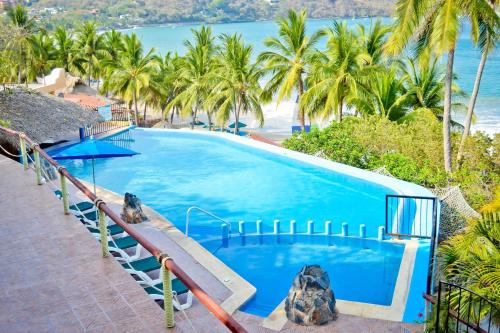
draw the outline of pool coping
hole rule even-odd
[[[235,272],[228,266],[204,248],[197,242],[180,231],[175,225],[162,215],[147,205],[142,204],[142,208],[149,220],[142,223],[144,225],[148,225],[152,226],[167,236],[202,266],[220,282],[225,287],[231,292],[231,296],[227,298],[220,304],[223,309],[229,313],[232,314],[248,301],[258,291],[255,287]],[[103,187],[96,186],[97,193],[99,198],[111,203],[123,205],[123,196]],[[80,179],[87,187],[92,185],[85,181]]]
[[[404,244],[405,248],[403,254],[394,289],[391,305],[388,306],[336,299],[336,310],[342,314],[358,316],[368,318],[402,322],[409,294],[414,269],[413,269],[416,257],[417,250],[419,246],[418,240],[398,240],[394,239],[383,242]],[[283,300],[263,322],[263,327],[276,331],[280,331],[288,321],[284,308],[285,306],[285,300]]]

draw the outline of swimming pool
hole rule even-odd
[[[268,316],[286,296],[294,276],[307,264],[318,264],[329,273],[332,289],[337,299],[390,306],[405,245],[379,242],[375,240],[319,235],[265,235],[255,236],[233,236],[222,246],[220,239],[200,243],[257,288],[257,293],[241,310],[260,316]]]
[[[403,245],[366,239],[328,237],[318,235],[324,232],[324,221],[331,221],[333,234],[340,234],[343,222],[348,224],[350,233],[357,234],[361,224],[365,224],[367,238],[377,238],[378,227],[385,224],[385,195],[398,193],[405,183],[375,175],[372,182],[362,178],[371,173],[337,164],[339,172],[287,156],[287,152],[279,154],[246,144],[254,140],[234,137],[228,134],[202,133],[187,131],[132,129],[122,134],[104,139],[141,153],[133,157],[101,159],[95,161],[96,183],[117,193],[133,192],[146,204],[174,223],[180,230],[184,231],[187,208],[199,206],[229,221],[233,232],[227,247],[221,247],[221,222],[193,211],[188,234],[257,288],[257,295],[244,306],[244,311],[263,316],[267,315],[283,300],[294,276],[304,264],[320,264],[329,272],[337,297],[344,300],[384,305],[390,305],[404,249]],[[296,220],[297,233],[306,233],[308,221],[314,221],[315,236],[297,235],[294,241],[284,234],[278,244],[275,236],[246,237],[246,246],[241,246],[243,239],[237,236],[238,221],[246,221],[246,233],[250,235],[256,231],[255,220],[262,220],[263,234],[272,232],[275,218],[280,220],[282,230],[290,231],[290,220]],[[83,160],[62,161],[71,173],[82,179],[91,180],[91,162]]]

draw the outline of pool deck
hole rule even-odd
[[[101,258],[99,244],[72,215],[65,216],[62,212],[61,202],[54,196],[49,184],[39,186],[35,184],[35,175],[31,170],[24,172],[21,165],[0,155],[0,204],[2,208],[0,228],[0,253],[3,265],[0,274],[0,332],[224,332],[228,331],[195,299],[191,308],[186,311],[189,321],[180,313],[176,312],[176,328],[168,331],[164,326],[164,317],[161,308],[151,300],[138,284],[120,266],[113,258]],[[169,226],[159,228],[155,221],[158,216],[154,216],[152,221],[134,226],[161,249],[166,251],[203,289],[224,307],[250,332],[276,332],[264,326],[264,319],[237,310],[236,298],[247,297],[253,290],[236,288],[232,285],[235,281],[222,281],[203,265],[189,248],[178,243],[179,231]],[[422,332],[423,326],[340,314],[337,320],[321,327],[302,327],[286,321],[280,332],[310,332],[377,333],[396,332],[413,333]],[[110,206],[115,212],[120,212],[120,201],[109,200]],[[235,282],[239,285],[245,281],[241,279]],[[74,188],[70,188],[74,195],[78,195]],[[103,192],[98,195],[105,197]]]

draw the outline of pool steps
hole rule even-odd
[[[332,228],[332,220],[325,221],[323,233],[315,232],[315,223],[311,220],[307,220],[307,230],[305,234],[312,235],[316,234],[319,235],[334,235]],[[272,234],[276,235],[285,234],[283,235],[290,234],[288,235],[303,234],[297,232],[297,224],[295,220],[291,220],[289,233],[283,233],[281,229],[281,222],[278,218],[273,221],[273,230]],[[344,222],[341,226],[341,233],[336,236],[367,238],[367,229],[366,224],[359,225],[359,235],[349,234],[349,224]],[[256,229],[255,233],[251,233],[249,234],[265,235],[263,220],[257,220],[255,223]],[[238,234],[242,236],[247,234],[246,225],[253,222],[238,221]],[[222,225],[222,239],[226,240],[230,238],[231,230],[229,223]],[[379,226],[378,229],[377,239],[381,241],[385,240],[385,226]]]

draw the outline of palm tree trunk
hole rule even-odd
[[[452,88],[453,71],[453,67],[455,48],[453,47],[448,53],[447,65],[445,83],[444,101],[443,122],[443,141],[444,163],[444,167],[447,174],[452,172],[451,145],[451,139],[450,122],[451,118]]]
[[[88,80],[88,86],[91,87],[91,80],[92,66],[92,62],[90,59],[89,63],[89,67]]]
[[[343,97],[341,97],[339,102],[338,111],[338,118],[337,118],[339,123],[342,122],[343,118]]]
[[[298,105],[298,115],[302,132],[306,131],[305,130],[305,114],[302,109],[300,105],[301,97],[302,96],[304,92],[304,88],[302,78],[299,78],[298,83],[298,97],[297,101]]]
[[[207,111],[207,115],[209,124],[208,127],[209,125],[209,131],[212,131],[212,122],[211,115],[211,111]]]
[[[143,119],[143,126],[146,127],[146,121],[147,107],[147,103],[144,103]]]
[[[470,133],[471,123],[476,101],[480,86],[482,75],[488,55],[487,51],[482,53],[481,59],[479,64],[475,81],[471,97],[469,103],[464,125],[464,129],[462,135],[461,141],[458,152],[457,159],[457,164],[460,165],[462,161],[463,157],[463,153],[465,142]]]
[[[241,96],[238,96],[238,99],[237,106],[235,109],[235,121],[234,134],[237,135],[239,134],[239,118],[241,106]]]
[[[133,96],[134,112],[135,122],[136,126],[139,126],[138,119],[138,113],[137,98],[135,88],[133,92]]]
[[[173,119],[175,114],[176,108],[175,106],[171,111],[170,120],[170,124],[173,124]]]
[[[239,123],[239,112],[236,108],[235,110],[235,119],[234,134],[237,135],[239,134],[239,126],[238,121]]]

